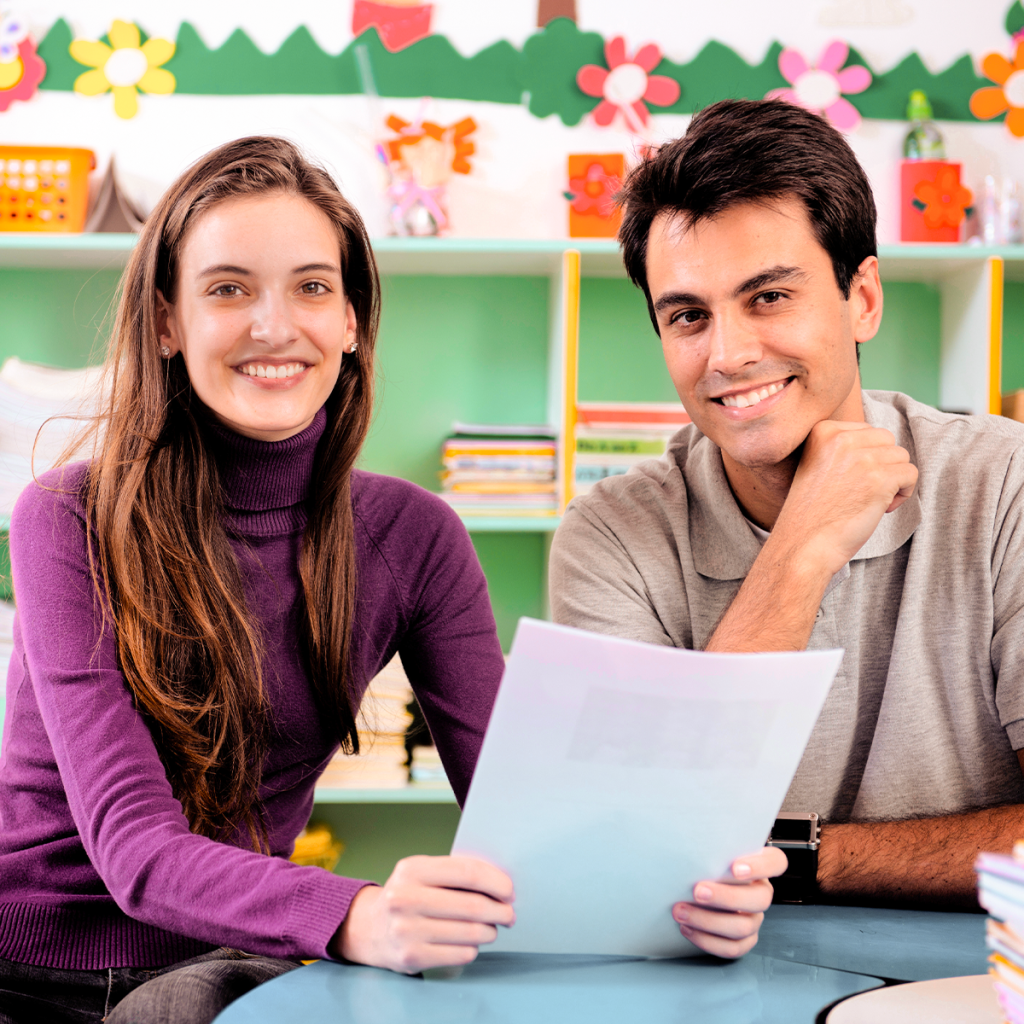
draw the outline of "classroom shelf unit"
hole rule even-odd
[[[366,469],[401,476],[437,491],[440,445],[454,419],[479,422],[549,422],[557,427],[561,440],[559,474],[563,505],[571,496],[573,433],[576,401],[670,401],[676,399],[642,296],[625,277],[615,242],[602,240],[379,239],[374,243],[382,275],[384,308],[378,350],[382,380],[374,424],[361,461]],[[879,337],[862,347],[862,375],[865,387],[901,390],[939,407],[979,413],[997,411],[1000,390],[1024,386],[1024,247],[882,246],[880,261],[887,306]],[[0,233],[0,354],[71,368],[99,359],[119,276],[136,242],[133,235],[39,235]],[[356,876],[383,880],[396,858],[416,852],[446,853],[458,820],[458,808],[449,789],[408,788],[397,790],[317,790],[314,817],[328,822],[349,845],[338,869]],[[520,615],[545,616],[546,550],[560,517],[465,517],[487,577],[503,643],[507,647]]]

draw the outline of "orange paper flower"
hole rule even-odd
[[[923,214],[926,227],[933,230],[944,226],[957,227],[964,218],[973,198],[971,191],[959,183],[959,168],[947,166],[940,169],[934,181],[925,180],[918,182],[914,190],[916,203],[923,205]]]
[[[988,53],[982,63],[983,74],[997,85],[976,90],[970,99],[970,111],[978,119],[989,120],[1008,110],[1005,123],[1012,134],[1017,137],[1024,137],[1024,41],[1020,41],[1017,46],[1013,64],[1000,53]]]

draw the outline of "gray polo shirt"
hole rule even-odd
[[[999,417],[947,415],[896,392],[863,392],[866,421],[891,431],[920,471],[915,495],[883,520],[855,558],[834,577],[824,597],[808,645],[810,649],[843,648],[846,654],[783,805],[787,811],[815,811],[830,821],[904,819],[1024,801],[1024,782],[1015,752],[1024,743],[1024,426]],[[551,607],[556,622],[651,643],[702,650],[751,567],[761,547],[730,490],[719,449],[692,425],[675,434],[665,457],[603,482],[571,503],[553,541],[550,564]]]

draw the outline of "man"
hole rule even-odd
[[[551,552],[551,600],[555,621],[652,643],[723,652],[845,648],[843,663],[786,797],[784,811],[818,813],[823,821],[817,879],[821,899],[975,907],[972,864],[979,850],[1007,850],[1024,831],[1024,499],[1024,429],[1005,419],[944,414],[897,393],[861,391],[856,347],[875,336],[882,314],[872,195],[866,177],[843,137],[818,117],[787,103],[725,101],[696,114],[685,136],[663,147],[632,172],[623,188],[624,218],[620,236],[627,272],[645,294],[670,374],[693,423],[675,435],[665,458],[603,482],[570,505]]]

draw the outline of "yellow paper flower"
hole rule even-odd
[[[171,94],[177,85],[174,75],[160,67],[172,57],[175,51],[175,43],[161,38],[151,38],[143,45],[137,25],[115,19],[109,32],[110,46],[100,41],[74,40],[70,46],[70,54],[75,60],[92,68],[79,76],[74,83],[75,92],[88,96],[100,95],[112,89],[114,96],[114,108],[118,116],[127,119],[134,117],[138,110],[137,89],[148,93]]]

